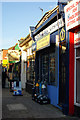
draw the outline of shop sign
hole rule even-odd
[[[80,31],[76,33],[74,33],[74,42],[75,46],[80,45]]]
[[[62,43],[65,39],[66,41],[65,36],[65,31],[63,27],[60,32],[60,40]]]
[[[6,59],[2,60],[2,66],[5,66],[6,67],[8,63],[8,60],[4,60]]]
[[[41,39],[37,41],[37,50],[39,50],[44,48],[50,46],[50,34],[48,34],[48,35]]]
[[[69,30],[79,25],[80,25],[80,0],[75,0],[71,1],[68,5],[66,5],[64,9],[65,11],[65,20],[66,26],[66,30]]]
[[[62,18],[57,21],[53,23],[48,27],[35,36],[35,40],[37,41],[38,40],[44,36],[50,33],[50,34],[57,30],[59,29],[57,28],[60,28],[64,26],[64,22]]]
[[[35,41],[32,45],[32,51],[36,51],[36,43]]]
[[[32,39],[29,43],[29,47],[33,46],[32,45]]]
[[[9,61],[19,61],[20,57],[20,53],[19,50],[8,50],[8,57]]]

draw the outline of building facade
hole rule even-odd
[[[32,90],[34,78],[35,73],[34,75],[34,59],[35,55],[32,51],[32,45],[33,41],[30,36],[30,34],[28,35],[27,36],[21,43],[20,41],[19,45],[20,47],[22,52],[21,59],[21,64],[22,62],[21,69],[21,80],[24,85],[23,89],[24,88],[26,88],[26,91],[30,93],[32,93]]]
[[[69,114],[73,115],[74,114],[78,115],[79,117],[80,115],[80,0],[74,0],[70,2],[65,8],[65,15],[66,31],[68,32],[69,36],[68,40],[69,38]]]
[[[50,100],[50,103],[55,106],[61,109],[66,114],[68,114],[69,102],[69,88],[68,90],[69,84],[68,85],[69,80],[68,69],[69,69],[68,64],[69,64],[68,57],[68,43],[66,38],[66,34],[64,20],[64,12],[63,15],[61,10],[60,12],[60,6],[57,6],[57,7],[50,11],[46,13],[45,14],[42,18],[38,23],[36,26],[34,31],[31,31],[31,33],[32,39],[36,42],[32,44],[33,48],[32,48],[35,53],[35,81],[36,83],[39,79],[40,82],[45,82],[47,86],[47,90],[48,96]],[[62,4],[63,9],[65,5],[66,4]]]

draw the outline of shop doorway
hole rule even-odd
[[[67,63],[66,58],[66,43],[63,43],[59,45],[59,105],[62,106],[64,104],[66,104],[66,61]]]

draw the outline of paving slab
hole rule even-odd
[[[10,111],[17,110],[27,110],[27,108],[22,104],[7,104],[7,106]]]
[[[20,120],[25,119],[43,119],[41,118],[48,119],[60,119],[64,120],[65,119],[67,120],[67,118],[71,120],[80,120],[79,118],[72,116],[72,117],[64,115],[62,112],[62,111],[50,104],[45,105],[41,105],[34,101],[32,99],[31,95],[25,91],[23,91],[23,96],[14,96],[11,94],[13,93],[8,90],[10,89],[3,89],[2,92],[3,90],[2,95],[2,116],[3,120],[12,119],[10,120],[22,119]]]

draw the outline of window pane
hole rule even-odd
[[[52,53],[50,55],[50,65],[49,78],[49,83],[51,84],[55,84],[55,55],[56,54]]]
[[[76,92],[77,96],[75,97],[77,97],[77,101],[75,102],[80,103],[80,59],[77,59],[76,62]]]
[[[35,64],[34,59],[31,59],[27,61],[27,82],[33,83],[35,76],[34,70],[34,66]]]
[[[79,47],[77,48],[76,49],[76,57],[80,57],[80,47]]]
[[[43,55],[42,58],[42,81],[45,81],[43,80],[48,81],[48,64],[49,58],[47,54],[45,55]]]

